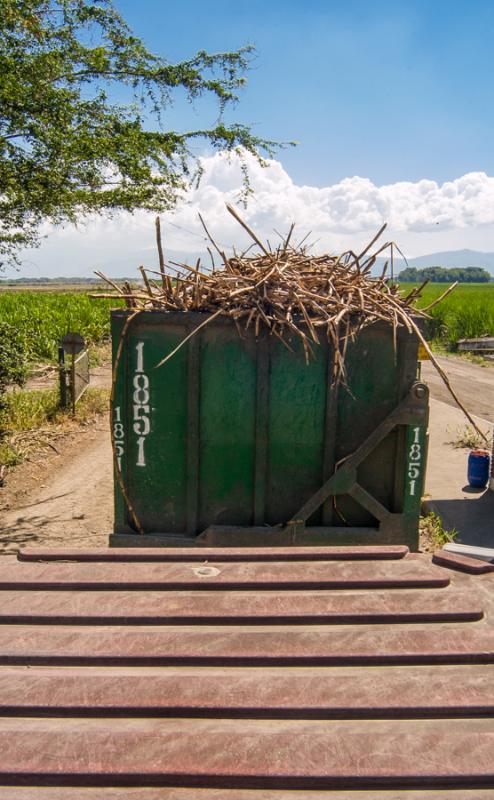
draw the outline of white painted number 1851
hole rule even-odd
[[[410,480],[409,489],[409,494],[414,497],[415,493],[417,480],[420,474],[420,469],[422,457],[422,453],[420,441],[420,428],[416,426],[413,430],[414,438],[408,453],[408,468],[407,475]]]
[[[137,457],[136,466],[146,467],[145,452],[145,437],[150,433],[150,409],[149,378],[144,372],[144,360],[143,356],[144,342],[140,342],[135,346],[137,356],[136,367],[133,379],[133,428],[134,432],[137,436]]]
[[[125,450],[125,444],[124,439],[125,437],[123,424],[121,420],[121,410],[120,406],[114,407],[114,417],[113,430],[115,453],[119,472],[122,472],[122,460]]]

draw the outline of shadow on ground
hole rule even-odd
[[[441,517],[444,528],[449,529],[456,528],[459,534],[456,540],[461,543],[475,546],[494,547],[494,492],[485,489],[482,493],[476,492],[477,497],[470,491],[470,497],[462,499],[435,499],[428,502],[428,506]]]

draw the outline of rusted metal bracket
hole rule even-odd
[[[286,525],[285,532],[300,534],[309,518],[331,495],[348,494],[381,522],[385,522],[390,516],[395,516],[357,482],[357,468],[384,438],[398,425],[420,424],[426,426],[428,417],[428,386],[416,381],[405,399],[390,413],[362,444],[335,472]]]

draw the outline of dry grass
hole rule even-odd
[[[447,530],[443,527],[442,519],[436,514],[431,512],[420,518],[419,526],[420,540],[420,547],[422,551],[427,552],[433,551],[437,549],[441,549],[446,543],[453,542],[458,535],[457,529]]]
[[[67,410],[59,409],[59,394],[57,389],[42,390],[16,390],[6,396],[3,407],[0,411],[0,429],[3,433],[0,442],[0,465],[6,467],[14,466],[38,453],[51,449],[57,452],[56,442],[68,432],[89,424],[97,417],[108,412],[109,389],[88,389],[77,406],[77,412],[75,417]]]
[[[484,449],[489,442],[489,432],[486,433],[484,438],[480,437],[477,431],[468,425],[466,425],[457,427],[451,442],[454,448],[461,449],[461,448],[472,449]]]

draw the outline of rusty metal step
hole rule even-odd
[[[75,665],[148,665],[239,666],[386,665],[494,663],[494,632],[491,627],[390,629],[379,626],[362,629],[357,626],[322,629],[284,626],[258,630],[246,627],[183,627],[171,626],[152,629],[132,626],[55,626],[0,626],[0,664]]]
[[[450,552],[442,550],[436,551],[433,555],[433,562],[438,565],[448,568],[471,574],[475,574],[479,575],[494,572],[494,563],[488,562],[459,553]]]
[[[0,720],[0,783],[74,784],[78,785],[136,785],[149,784],[208,788],[325,789],[431,788],[435,787],[474,788],[494,786],[494,720],[434,720],[366,722],[364,733],[360,723],[351,722],[228,720],[127,720],[85,719],[4,719]]]
[[[163,668],[159,669],[91,668],[0,668],[0,716],[104,716],[236,718],[349,719],[467,717],[494,715],[494,685],[492,667],[469,666],[459,667],[406,667],[359,670],[355,668],[264,669],[261,675],[257,669],[237,668],[233,676],[230,669]]]
[[[323,562],[237,563],[209,562],[205,564],[169,563],[33,563],[17,562],[15,566],[0,564],[0,589],[44,590],[65,589],[145,590],[244,589],[252,590],[275,589],[326,589],[440,588],[449,585],[449,576],[446,571],[411,556],[405,559],[394,561],[392,569],[387,561],[354,562],[342,561]]]
[[[0,797],[4,800],[492,800],[494,796],[494,789],[441,789],[439,796],[437,788],[420,790],[408,789],[403,790],[355,791],[308,790],[234,789],[213,789],[148,786],[144,788],[130,787],[53,787],[12,787],[0,786]]]
[[[217,548],[213,547],[159,548],[95,548],[88,550],[73,548],[41,548],[33,547],[19,548],[18,559],[24,561],[137,562],[178,562],[183,561],[192,562],[210,560],[218,562],[308,561],[357,560],[394,560],[404,558],[409,552],[409,547],[402,545],[383,546],[285,547],[243,547],[237,548],[233,547]]]
[[[145,592],[99,591],[87,592],[76,591],[2,591],[0,606],[0,624],[61,624],[136,625],[281,624],[361,624],[462,622],[479,621],[483,616],[483,611],[478,601],[465,592],[432,590],[426,593],[400,592],[345,593],[327,592],[267,592],[263,593],[231,592]]]
[[[70,563],[72,551],[57,551],[57,561],[2,562],[0,577],[0,800],[379,800],[494,800],[494,648],[492,575],[474,576],[432,565],[428,557],[417,555],[377,560],[356,558],[355,549],[330,560],[319,548],[320,558],[277,556],[256,550],[222,554],[177,552],[171,562],[129,549],[118,562],[99,553]]]

